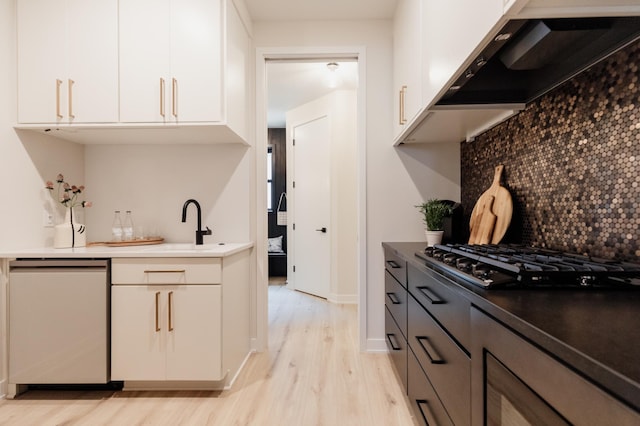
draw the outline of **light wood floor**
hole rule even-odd
[[[402,426],[414,424],[406,402],[386,354],[360,354],[358,345],[356,306],[350,305],[335,305],[318,298],[289,290],[281,285],[271,285],[269,289],[269,351],[252,355],[232,390],[221,392],[138,392],[32,390],[13,400],[0,400],[0,425],[184,425],[337,426],[358,425]]]

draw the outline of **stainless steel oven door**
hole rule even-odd
[[[486,422],[487,426],[526,426],[535,425],[562,426],[570,424],[537,394],[494,357],[489,353],[485,353],[486,375],[486,404],[485,408]]]
[[[566,364],[482,311],[472,306],[471,311],[472,336],[471,355],[472,364],[471,379],[471,408],[472,426],[502,425],[621,425],[636,426],[640,424],[640,412],[604,389],[593,383],[593,379],[588,378],[575,371],[575,367]]]

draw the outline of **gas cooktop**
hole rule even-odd
[[[427,266],[442,270],[466,281],[484,288],[505,287],[560,287],[583,288],[640,288],[640,264],[628,263],[533,247],[507,244],[488,245],[445,244],[428,247],[423,251],[416,252],[416,256],[424,260]]]

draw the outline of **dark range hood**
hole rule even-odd
[[[567,18],[528,20],[513,20],[508,22],[489,45],[478,55],[473,63],[454,83],[436,105],[442,106],[528,103],[583,71],[635,40],[640,39],[640,17],[600,17],[596,18]]]

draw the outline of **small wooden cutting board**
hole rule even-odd
[[[504,165],[498,165],[495,169],[494,178],[491,185],[478,199],[471,214],[470,223],[470,235],[469,244],[496,244],[500,242],[504,236],[510,224],[513,212],[513,205],[511,196],[508,190],[500,184],[502,173],[504,169]]]

